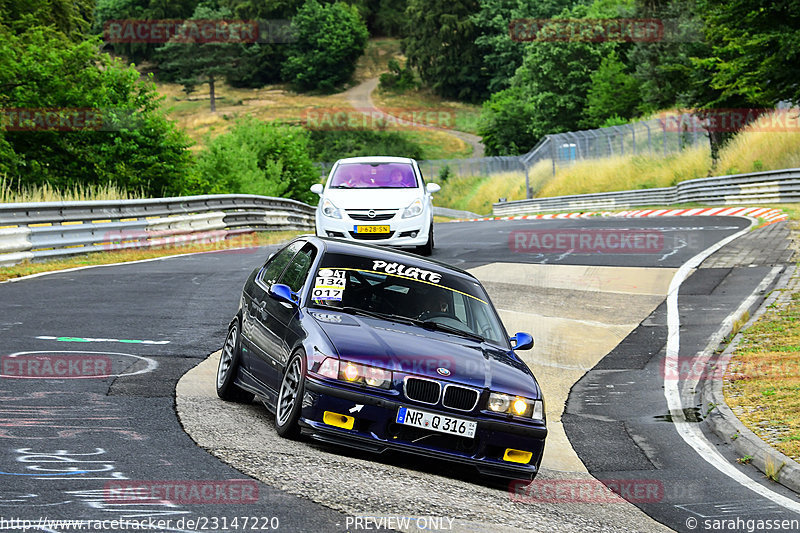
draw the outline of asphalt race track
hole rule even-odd
[[[679,531],[704,531],[704,520],[727,518],[750,520],[800,519],[797,513],[729,478],[698,454],[676,431],[665,397],[666,304],[654,305],[613,350],[572,387],[562,419],[570,443],[588,472],[603,480],[629,480],[627,486],[656,487],[655,492],[633,501],[651,520],[628,503],[558,501],[512,504],[507,491],[464,471],[431,461],[409,463],[405,457],[367,458],[339,449],[273,439],[272,419],[260,405],[238,406],[217,402],[208,424],[233,419],[241,432],[218,434],[200,447],[186,434],[175,412],[175,387],[181,377],[220,348],[247,274],[266,259],[269,249],[247,249],[195,255],[131,264],[78,270],[0,284],[0,332],[3,375],[0,382],[0,531],[72,531],[54,520],[91,520],[96,532],[130,529],[143,524],[151,531],[362,531],[371,523],[354,521],[357,514],[404,516],[438,515],[442,520],[425,524],[428,530],[456,530],[448,519],[462,519],[461,530],[585,531],[592,529],[665,531],[660,523]],[[676,269],[703,250],[748,227],[751,221],[730,216],[644,219],[527,220],[437,224],[435,258],[465,269],[491,268],[495,263],[563,266]],[[756,232],[770,232],[772,241],[747,236],[729,245],[690,274],[679,293],[680,357],[695,355],[724,321],[757,287],[771,284],[788,258],[775,244],[777,224]],[[242,454],[236,439],[247,439],[272,459],[264,468],[233,468],[218,458],[226,448],[239,463],[258,465],[259,453]],[[541,479],[570,483],[588,478],[586,474],[542,470]],[[60,368],[32,367],[41,352],[64,362]],[[748,465],[736,465],[755,485],[768,486],[762,475]],[[705,435],[723,456],[736,462],[726,443]],[[771,483],[767,489],[798,503],[797,496]],[[458,501],[469,502],[470,513],[449,515]],[[348,506],[327,500],[326,493],[345,494]],[[382,522],[397,529],[420,531],[418,521],[405,528],[400,522]],[[506,516],[489,509],[493,498],[509,512]],[[742,253],[715,260],[742,242]],[[702,412],[687,404],[685,411],[701,421]],[[299,478],[316,492],[293,489]],[[406,507],[388,508],[393,498],[409,502]],[[336,475],[325,476],[328,464],[340,467]],[[723,531],[747,531],[746,523]],[[268,455],[285,444],[283,455]]]

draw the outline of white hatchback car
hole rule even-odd
[[[431,255],[434,246],[432,194],[440,190],[439,185],[431,183],[426,185],[416,161],[408,158],[381,156],[340,159],[335,163],[324,186],[318,183],[311,187],[311,191],[321,196],[316,212],[316,232],[317,236],[332,237],[402,247],[414,247],[420,255]]]

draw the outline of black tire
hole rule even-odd
[[[304,391],[306,369],[305,355],[301,352],[297,352],[292,356],[282,379],[275,410],[275,421],[277,434],[284,438],[297,439],[300,435],[299,421]]]
[[[240,334],[239,323],[238,318],[229,328],[220,356],[217,373],[216,384],[217,395],[222,399],[226,401],[241,402],[251,402],[255,396],[251,393],[243,390],[236,385],[234,381],[241,361]]]
[[[423,256],[428,256],[432,255],[434,246],[434,234],[433,225],[431,222],[428,239],[425,245],[417,247],[416,250],[417,254]]]

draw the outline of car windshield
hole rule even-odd
[[[505,331],[484,290],[478,282],[450,274],[445,270],[423,268],[376,258],[338,254],[325,254],[316,273],[311,296],[312,305],[329,309],[333,308],[352,313],[368,315],[409,323],[477,340],[484,340],[508,348],[510,347]]]
[[[412,165],[407,163],[344,163],[338,165],[330,181],[329,188],[341,189],[354,188],[417,188],[417,182]]]

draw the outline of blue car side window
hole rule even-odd
[[[298,241],[291,244],[280,251],[266,263],[259,276],[259,280],[267,286],[269,286],[276,282],[299,249],[306,243],[302,241]]]
[[[313,245],[307,244],[294,257],[291,262],[285,270],[280,278],[280,282],[289,286],[293,292],[297,293],[301,290],[307,277],[314,259],[316,251]]]

